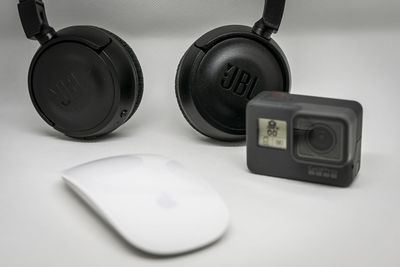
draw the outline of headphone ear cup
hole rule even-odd
[[[110,133],[126,122],[133,114],[139,106],[143,93],[143,75],[139,62],[131,48],[121,38],[106,30],[92,26],[73,26],[58,31],[56,36],[42,46],[33,58],[29,73],[29,89],[32,101],[37,111],[46,122],[57,130],[70,137],[88,139],[95,138]]]
[[[139,61],[136,55],[131,47],[121,38],[117,35],[105,29],[101,28],[99,28],[108,34],[121,44],[122,46],[128,54],[131,60],[135,67],[138,78],[138,85],[139,83],[138,92],[138,96],[133,106],[132,110],[128,116],[126,121],[128,121],[133,115],[137,110],[141,102],[143,96],[144,88],[144,78],[142,69]]]
[[[176,97],[183,115],[192,127],[204,135],[222,141],[240,141],[246,138],[246,104],[259,93],[263,91],[275,91],[290,92],[290,70],[285,55],[276,43],[271,39],[265,39],[253,33],[250,27],[234,25],[215,29],[207,33],[200,38],[187,50],[178,67],[176,79]]]
[[[192,45],[185,53],[178,64],[175,81],[175,93],[180,110],[186,120],[192,128],[206,136],[211,137],[206,133],[212,129],[208,129],[208,124],[203,118],[200,113],[198,113],[193,101],[192,96],[190,91],[182,89],[190,83],[190,77],[187,73],[191,72],[191,66],[194,64],[197,57],[201,52],[196,46]]]

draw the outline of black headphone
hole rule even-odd
[[[22,24],[27,37],[40,42],[41,46],[35,55],[30,65],[28,82],[31,99],[36,109],[43,119],[57,130],[68,136],[76,138],[95,138],[109,133],[128,121],[138,108],[143,94],[143,77],[141,67],[132,49],[121,39],[116,35],[104,29],[91,26],[76,26],[68,27],[57,32],[49,26],[42,0],[19,0],[18,8]]]
[[[40,41],[41,46],[33,58],[29,72],[29,91],[34,106],[43,119],[57,130],[71,137],[78,138],[95,138],[106,134],[118,128],[132,116],[140,104],[143,92],[143,76],[139,62],[131,48],[121,38],[106,30],[92,26],[71,26],[56,32],[48,24],[42,0],[19,0],[18,8],[22,24],[27,38]],[[245,111],[247,102],[262,91],[281,91],[288,92],[290,88],[290,72],[288,63],[284,54],[277,44],[271,38],[271,34],[278,31],[284,12],[285,0],[266,0],[263,17],[252,28],[244,26],[226,26],[210,31],[195,42],[188,50],[179,64],[176,80],[176,93],[179,105],[187,121],[200,133],[213,138],[226,141],[237,141],[245,138]]]
[[[290,92],[291,78],[289,65],[283,52],[277,44],[271,38],[271,34],[278,31],[283,16],[285,5],[285,0],[266,0],[264,9],[263,18],[256,23],[253,28],[237,25],[225,26],[212,30],[201,37],[191,46],[183,57],[179,65],[176,78],[176,94],[179,105],[184,116],[191,126],[199,132],[209,137],[224,141],[237,141],[245,139],[245,112],[248,101],[262,91],[277,91]]]

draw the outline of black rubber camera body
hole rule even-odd
[[[346,187],[350,185],[358,173],[360,168],[361,151],[362,119],[363,110],[361,105],[354,101],[295,95],[279,92],[262,92],[247,105],[247,162],[249,170],[255,173],[265,175],[306,181],[337,186]]]

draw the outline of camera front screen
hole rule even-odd
[[[259,140],[259,146],[287,150],[287,121],[276,120],[264,118],[260,118],[258,122]]]

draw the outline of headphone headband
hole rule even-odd
[[[275,34],[279,29],[282,20],[285,7],[285,0],[266,0],[265,3],[263,17],[263,22],[273,30]]]
[[[19,0],[18,8],[22,24],[27,38],[37,40],[42,43],[46,42],[54,36],[55,32],[53,28],[49,26],[45,12],[45,8],[42,0]],[[271,34],[278,31],[282,20],[285,7],[285,0],[265,0],[264,10],[262,19],[260,20],[254,25],[253,30],[255,33],[267,38],[270,38]]]
[[[269,39],[272,33],[276,33],[279,29],[283,17],[285,6],[285,0],[265,0],[264,10],[262,19],[256,22],[252,30],[257,34],[262,36]]]
[[[45,10],[44,3],[40,0],[19,0],[18,7],[19,14],[22,25],[25,33],[28,39],[37,40],[42,44],[51,39],[55,34],[55,30],[49,26],[46,15]]]

